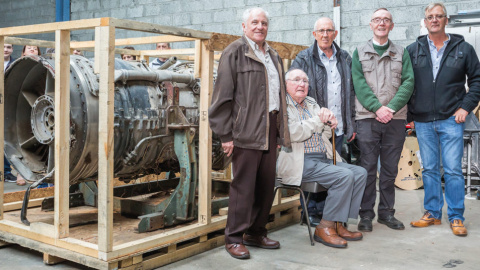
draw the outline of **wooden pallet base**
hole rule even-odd
[[[224,233],[224,229],[186,241],[178,243],[153,252],[147,253],[121,261],[118,265],[118,269],[130,270],[139,269],[151,269],[169,264],[195,255],[224,245],[225,244]],[[271,215],[271,220],[266,227],[270,230],[280,228],[292,223],[300,221],[300,211],[297,206]]]
[[[128,257],[123,257],[117,260],[110,261],[106,261],[96,258],[37,241],[11,233],[0,231],[0,246],[11,243],[20,245],[43,253],[43,260],[45,264],[56,264],[66,260],[74,262],[90,267],[98,269],[123,269],[127,270],[140,269],[151,269],[172,263],[224,245],[224,226],[220,229],[204,233],[196,237],[185,240],[178,240],[166,246],[162,246],[156,249],[146,251],[143,253],[135,253]],[[294,222],[298,222],[300,218],[299,202],[296,198],[286,199],[288,201],[280,205],[273,206],[270,217],[270,221],[267,225],[267,229],[271,230],[283,227]],[[227,213],[228,209],[223,209],[223,213]],[[226,215],[222,217],[226,219]]]

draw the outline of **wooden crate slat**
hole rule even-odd
[[[87,19],[74,21],[70,21],[50,23],[31,25],[19,26],[4,28],[0,28],[0,36],[10,36],[25,35],[46,33],[53,32],[57,30],[78,30],[87,29],[102,25],[102,23],[105,23],[105,19],[109,18],[95,18],[93,19]]]
[[[99,45],[99,55],[95,55],[100,65],[98,70],[100,74],[99,91],[99,128],[98,153],[99,157],[98,166],[98,230],[98,249],[102,252],[111,252],[113,245],[113,170],[114,138],[113,134],[114,116],[114,83],[113,79],[114,69],[114,46],[115,28],[111,26],[97,27],[95,38]]]

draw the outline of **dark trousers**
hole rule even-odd
[[[233,174],[234,178],[230,186],[229,197],[229,202],[227,222],[225,230],[225,242],[228,244],[243,242],[242,238],[244,233],[256,236],[266,235],[266,226],[274,197],[273,191],[275,183],[276,163],[276,149],[277,125],[276,123],[277,115],[270,113],[269,146],[268,151],[256,150],[234,147],[232,162],[233,164]]]
[[[335,137],[335,145],[336,143],[335,147],[337,152],[341,155],[342,153],[342,149],[344,138],[344,134],[337,136],[336,134]]]
[[[398,164],[405,140],[405,120],[393,120],[386,124],[381,123],[373,119],[357,120],[357,137],[358,143],[361,153],[361,166],[365,168],[368,174],[366,186],[361,205],[360,217],[369,217],[373,219],[375,216],[374,208],[376,199],[376,185],[378,157],[380,156],[380,161],[381,165],[379,181],[379,191],[380,195],[378,209],[378,216],[383,218],[389,215],[394,215],[395,211],[394,207],[395,201],[395,191],[394,182],[398,172]]]

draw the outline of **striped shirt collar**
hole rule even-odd
[[[305,99],[300,103],[296,102],[291,95],[287,93],[287,97],[298,110],[298,106],[299,107],[304,109],[307,108],[307,103],[306,105]]]
[[[255,50],[260,50],[260,45],[259,47],[257,43],[256,43],[246,36],[245,37],[247,40],[250,46]],[[270,47],[266,41],[265,41],[263,46],[266,53],[269,51]]]

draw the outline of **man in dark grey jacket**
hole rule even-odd
[[[310,82],[308,95],[315,99],[320,107],[326,107],[333,112],[339,123],[335,132],[336,150],[340,154],[345,137],[349,143],[355,138],[355,128],[354,121],[355,115],[354,90],[351,75],[351,65],[352,61],[350,55],[344,50],[340,49],[334,40],[338,33],[332,20],[326,17],[322,17],[315,22],[313,34],[315,40],[313,45],[299,53],[293,63],[290,69],[300,69],[307,73]],[[318,225],[323,211],[326,193],[313,195],[309,204],[310,222],[312,225]]]
[[[442,188],[440,169],[440,157],[443,165],[445,184],[445,200],[448,205],[447,215],[453,234],[459,236],[467,236],[467,230],[464,225],[464,209],[465,182],[462,171],[462,158],[464,151],[463,133],[465,126],[465,118],[478,104],[480,97],[480,63],[474,48],[464,40],[463,36],[454,34],[447,34],[444,29],[448,23],[446,7],[441,3],[433,3],[426,6],[424,22],[428,30],[428,35],[418,37],[417,41],[407,47],[412,61],[415,79],[414,92],[408,104],[409,120],[414,120],[423,165],[424,201],[425,213],[421,219],[410,223],[414,227],[424,227],[441,224],[444,199]],[[464,88],[467,81],[469,92]]]
[[[354,91],[351,76],[351,58],[349,54],[335,43],[334,40],[338,33],[333,22],[330,18],[323,17],[316,21],[313,33],[315,40],[313,45],[299,53],[293,63],[290,69],[300,69],[307,73],[307,75],[312,83],[309,87],[309,96],[313,97],[321,107],[328,107],[335,115],[335,117],[340,121],[335,133],[337,142],[342,142],[337,144],[336,149],[340,154],[343,141],[345,137],[348,142],[353,140],[355,136],[354,120],[355,114]]]

